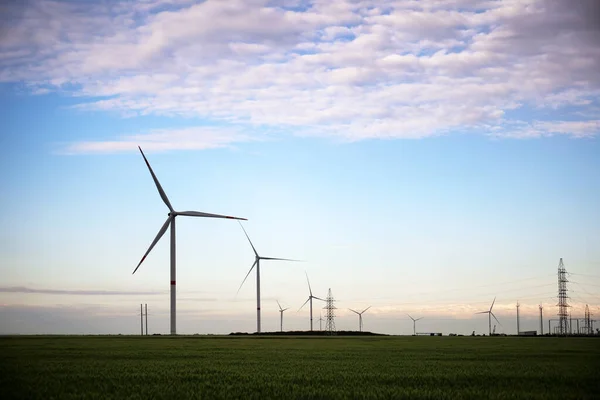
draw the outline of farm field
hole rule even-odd
[[[4,399],[69,399],[82,398],[143,399],[232,398],[249,399],[288,398],[309,399],[396,399],[400,398],[421,399],[507,399],[600,398],[600,340],[592,338],[441,337],[273,337],[181,336],[177,337],[95,336],[15,336],[0,338],[0,397]]]

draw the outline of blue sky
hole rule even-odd
[[[573,315],[582,315],[586,302],[595,314],[600,312],[600,236],[599,53],[593,42],[600,30],[586,19],[586,1],[579,11],[565,10],[555,1],[498,1],[477,4],[468,0],[413,3],[295,2],[172,2],[156,1],[99,3],[88,8],[77,2],[35,2],[5,7],[16,17],[0,37],[0,103],[5,115],[2,122],[0,174],[3,185],[0,251],[0,333],[137,333],[139,303],[149,303],[152,332],[168,333],[168,234],[161,240],[135,275],[130,275],[168,214],[136,145],[141,145],[175,208],[248,217],[245,227],[261,255],[302,259],[303,263],[262,263],[263,330],[276,330],[279,321],[276,298],[286,307],[285,324],[290,330],[308,328],[308,310],[296,311],[308,296],[303,272],[308,271],[315,294],[324,297],[329,287],[338,301],[338,329],[355,329],[358,318],[346,309],[373,306],[364,316],[365,330],[409,334],[413,325],[405,313],[426,318],[419,322],[421,330],[466,333],[487,331],[487,318],[472,313],[485,310],[497,295],[495,310],[505,332],[515,331],[515,303],[521,301],[522,326],[537,330],[538,304],[543,303],[546,316],[556,318],[556,269],[561,256],[570,274]],[[232,221],[179,217],[177,221],[178,271],[178,332],[223,333],[255,329],[255,280],[250,278],[236,297],[236,290],[253,262],[253,254],[238,224]]]

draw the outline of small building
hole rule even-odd
[[[517,334],[520,336],[537,336],[537,331],[522,331]]]

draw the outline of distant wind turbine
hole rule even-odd
[[[489,324],[489,336],[493,335],[492,334],[491,319],[492,315],[501,327],[502,326],[501,324],[493,313],[492,310],[494,304],[496,299],[496,296],[493,301],[489,310],[488,311],[478,312],[475,314],[488,314]]]
[[[280,319],[280,331],[283,332],[283,312],[289,309],[290,308],[287,308],[283,309],[278,301],[277,300],[278,307],[279,305]]]
[[[161,198],[169,210],[168,217],[148,249],[133,272],[134,275],[142,263],[153,248],[162,237],[170,225],[171,230],[170,241],[170,334],[176,335],[176,237],[175,220],[176,216],[183,216],[202,217],[247,220],[243,218],[193,211],[175,211],[152,169],[141,148],[138,146],[139,149],[150,172]]]
[[[309,289],[309,296],[305,303],[300,307],[298,311],[300,311],[309,301],[310,303],[310,331],[313,331],[313,305],[312,300],[315,299],[323,301],[325,301],[324,299],[314,296],[313,296],[310,284],[307,273],[305,272]]]
[[[422,317],[415,319],[411,316],[408,314],[407,314],[409,317],[413,322],[413,335],[417,336],[416,335],[416,321],[423,319],[425,317]]]
[[[260,333],[261,331],[261,309],[260,286],[260,261],[263,260],[295,261],[299,261],[300,260],[287,259],[283,258],[261,257],[257,252],[244,228],[240,222],[240,226],[241,226],[255,254],[255,260],[243,281],[238,289],[238,293],[255,266],[256,266],[256,272],[257,306],[257,332]]]
[[[350,309],[349,310],[357,314],[359,318],[359,331],[362,332],[363,323],[362,320],[362,314],[372,307],[372,306],[367,307],[367,308],[360,312]]]

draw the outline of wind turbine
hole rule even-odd
[[[155,238],[137,266],[134,270],[132,274],[136,272],[142,263],[153,248],[162,237],[170,225],[170,234],[170,331],[171,335],[176,335],[176,229],[175,220],[176,216],[186,216],[246,220],[245,218],[240,218],[236,217],[193,211],[175,211],[152,169],[141,148],[142,147],[138,147],[150,172],[161,198],[169,209],[168,218],[162,226]]]
[[[307,273],[305,272],[309,289],[309,296],[305,303],[300,307],[298,311],[300,311],[309,301],[310,303],[310,331],[313,331],[313,307],[312,298],[317,299],[322,301],[326,301],[324,299],[314,296],[313,296],[310,284]]]
[[[282,333],[283,331],[283,312],[289,309],[290,308],[287,308],[283,309],[277,300],[278,307],[279,305],[280,319],[280,329]]]
[[[268,260],[291,261],[299,261],[297,260],[287,259],[283,258],[261,257],[257,252],[245,230],[241,223],[240,224],[255,254],[255,260],[243,281],[238,289],[238,293],[254,267],[256,265],[256,275],[257,283],[256,281],[257,295],[257,333],[261,333],[261,327],[260,288],[260,260]]]
[[[356,311],[352,309],[348,309],[351,311],[355,313],[359,316],[359,331],[362,332],[363,323],[362,320],[362,314],[366,312],[368,309],[372,307],[373,306],[370,306],[360,312]]]
[[[488,311],[478,312],[475,314],[483,314],[487,313],[488,314],[489,324],[489,336],[493,335],[492,334],[491,319],[492,315],[496,321],[497,321],[500,326],[501,324],[493,313],[492,310],[494,304],[496,299],[496,296],[493,301],[489,310]]]
[[[411,316],[408,314],[407,314],[411,319],[413,322],[413,335],[416,336],[416,321],[423,319],[425,317],[422,317],[415,319]]]

